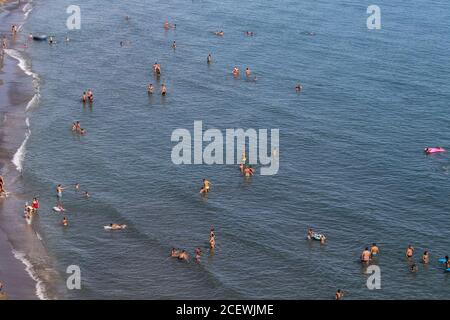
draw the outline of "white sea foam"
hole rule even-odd
[[[25,58],[22,53],[17,50],[13,49],[4,49],[4,52],[11,57],[19,61],[18,65],[25,73],[26,74],[33,77],[33,79],[39,79],[38,75],[36,73],[32,72],[30,64],[29,64]]]
[[[26,271],[30,276],[36,283],[36,295],[39,299],[44,300],[49,300],[45,291],[45,287],[43,281],[40,280],[35,271],[31,262],[27,259],[25,254],[21,252],[15,251],[17,250],[12,250],[12,252],[15,258],[22,262],[26,267]]]
[[[33,97],[28,103],[26,107],[26,111],[28,111],[34,107],[37,106],[40,98],[40,87],[39,83],[40,79],[37,73],[32,72],[31,67],[21,52],[14,49],[5,49],[5,53],[6,53],[11,57],[18,61],[18,65],[24,73],[33,78],[32,82],[34,87],[35,93]]]
[[[31,66],[25,58],[22,53],[14,49],[5,49],[5,53],[18,61],[18,65],[25,73],[33,78],[33,83],[35,90],[35,94],[31,100],[28,103],[26,107],[26,112],[32,108],[38,104],[40,96],[40,92],[39,79],[38,75],[31,70]],[[14,155],[12,161],[18,171],[22,173],[23,167],[23,162],[25,158],[26,148],[26,144],[31,134],[29,127],[29,120],[27,117],[26,121],[28,129],[25,134],[25,138],[19,148]]]
[[[33,9],[32,5],[29,3],[27,3],[22,9],[24,13],[25,18],[28,18],[28,16],[31,12]]]
[[[24,140],[14,155],[12,161],[16,168],[19,172],[22,172],[23,168],[23,163],[25,158],[26,148],[26,144],[31,134],[31,132],[28,128],[25,134],[25,138]],[[29,126],[29,121],[28,124]]]
[[[33,97],[28,103],[25,110],[28,111],[38,105],[40,97],[40,95],[39,91],[36,91],[35,95]]]

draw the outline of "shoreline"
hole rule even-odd
[[[22,168],[25,155],[25,147],[30,134],[30,123],[27,112],[31,104],[38,102],[39,92],[36,88],[37,75],[31,72],[29,67],[17,48],[25,36],[19,31],[15,40],[9,32],[3,33],[8,39],[8,49],[4,50],[0,68],[0,173],[4,178],[8,196],[0,199],[0,282],[4,284],[3,291],[7,294],[6,299],[46,299],[50,298],[46,292],[46,286],[41,279],[40,272],[47,272],[47,263],[50,259],[44,259],[46,263],[41,266],[34,265],[33,261],[46,256],[46,250],[38,233],[30,226],[26,224],[22,216],[23,205],[28,199],[23,195]],[[29,5],[28,1],[0,1],[0,30],[10,30],[12,24],[18,25],[20,30],[28,15],[23,8]]]

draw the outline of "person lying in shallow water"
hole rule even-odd
[[[110,226],[112,230],[118,230],[123,229],[123,226],[116,223],[110,223],[110,225],[108,226]]]

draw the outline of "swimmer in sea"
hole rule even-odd
[[[195,258],[198,263],[200,261],[201,253],[202,253],[201,248],[197,248],[195,251]]]
[[[161,95],[165,96],[167,93],[167,89],[165,84],[162,84],[161,89]]]
[[[86,92],[83,92],[82,99],[81,99],[83,103],[86,103],[87,99],[87,97]]]
[[[189,257],[186,251],[184,250],[182,250],[178,257],[178,259],[187,261],[189,258]]]
[[[411,258],[412,257],[414,252],[414,249],[410,244],[406,250],[406,256],[407,258]]]
[[[76,191],[78,192],[80,187],[80,184],[78,183],[77,182],[74,186]]]
[[[367,246],[364,251],[362,253],[360,259],[362,263],[369,263],[371,254],[370,253],[369,249]]]
[[[154,88],[152,84],[150,83],[147,88],[147,90],[148,94],[152,94],[154,92]]]
[[[239,69],[236,67],[234,67],[232,73],[234,77],[238,77],[239,75]]]
[[[253,167],[252,169],[250,165],[249,167],[245,167],[244,169],[244,173],[245,177],[249,177],[253,175],[254,173]]]
[[[68,226],[68,221],[66,217],[64,217],[62,221],[62,225],[64,226]]]
[[[208,180],[204,179],[201,181],[203,181],[203,185],[201,189],[200,188],[200,193],[208,193],[210,188],[210,182]]]
[[[379,249],[375,243],[373,243],[370,249],[371,255],[371,257],[375,256],[379,254]]]
[[[220,31],[218,31],[214,32],[215,35],[220,36],[224,36],[224,31],[222,30]]]
[[[178,257],[180,253],[174,248],[172,248],[171,252],[170,257]]]
[[[416,264],[412,264],[410,268],[410,272],[414,273],[418,271],[418,266]]]
[[[173,41],[172,47],[175,51],[176,47],[176,43],[177,42]]]
[[[214,238],[215,238],[215,229],[212,227],[210,231],[209,238],[209,239]]]
[[[84,196],[87,198],[91,197],[89,196],[91,195],[87,192],[89,191],[85,191]]]
[[[156,64],[155,69],[154,67],[154,72],[155,72],[157,77],[159,77],[161,74],[161,68],[159,64]]]
[[[164,24],[164,28],[167,30],[170,29],[170,24],[167,20]]]
[[[215,249],[216,242],[215,241],[215,237],[211,237],[209,241],[210,245],[210,249],[213,250]]]
[[[296,93],[297,92],[301,92],[303,89],[302,85],[299,83],[295,86]]]
[[[207,57],[207,62],[209,65],[212,61],[212,57],[210,52]]]
[[[422,256],[422,261],[424,264],[428,264],[429,262],[429,255],[428,251],[425,251]]]
[[[314,234],[314,230],[311,228],[310,227],[307,233],[307,239],[310,240],[311,240]]]
[[[325,244],[326,240],[326,238],[323,234],[321,235],[320,236],[320,242],[321,244]]]
[[[341,300],[343,297],[343,291],[340,289],[339,288],[336,292],[335,297],[336,300]]]
[[[244,167],[245,168],[243,163],[242,162],[239,166],[241,173],[245,172],[244,171]]]
[[[118,230],[123,229],[122,225],[121,225],[114,223],[110,223],[110,226],[112,230]]]
[[[247,67],[245,71],[246,76],[249,77],[251,74],[251,70]]]

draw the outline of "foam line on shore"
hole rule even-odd
[[[26,266],[25,270],[36,283],[36,293],[37,297],[41,300],[49,300],[45,291],[45,287],[43,281],[38,278],[31,262],[27,259],[25,254],[21,252],[15,251],[17,250],[12,250],[14,257],[20,261]]]

